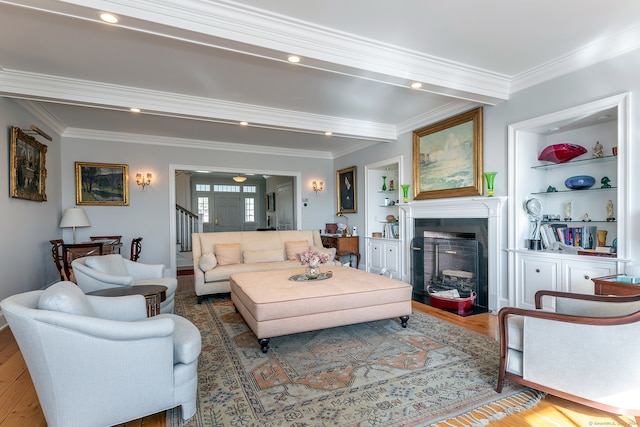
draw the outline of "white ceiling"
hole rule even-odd
[[[398,135],[478,104],[492,105],[507,100],[512,93],[551,78],[640,47],[640,3],[636,0],[550,0],[524,1],[500,0],[395,0],[325,0],[314,2],[287,0],[245,0],[238,2],[219,0],[22,0],[18,2],[0,0],[0,95],[21,99],[21,103],[57,132],[67,137],[144,142],[201,147],[217,147],[285,154],[336,157],[379,142],[392,142]],[[98,21],[99,11],[111,11],[121,19],[116,26]],[[298,54],[303,60],[298,64],[287,63],[288,54]],[[409,87],[414,80],[424,83],[419,91]],[[142,108],[142,113],[129,113],[128,107]],[[237,125],[242,119],[251,123],[247,128]],[[328,138],[323,131],[335,133]]]

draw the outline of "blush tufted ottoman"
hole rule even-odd
[[[303,269],[242,273],[232,275],[230,279],[231,295],[233,303],[257,338],[263,352],[267,352],[270,338],[285,335],[396,317],[401,319],[402,327],[406,327],[411,310],[412,286],[403,282],[349,267],[340,266],[322,267],[323,272],[329,270],[333,271],[333,277],[325,280],[299,281],[288,280],[291,276],[304,273]]]

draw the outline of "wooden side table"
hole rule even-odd
[[[594,283],[594,291],[595,295],[609,295],[624,296],[640,294],[640,283],[633,283],[634,278],[623,275],[612,275],[591,279]]]
[[[350,266],[351,264],[351,256],[356,256],[356,268],[358,268],[360,260],[359,245],[359,236],[351,236],[347,237],[327,235],[321,235],[322,244],[326,248],[336,248],[336,260],[343,256],[350,256]]]
[[[109,288],[104,289],[87,293],[87,295],[102,296],[114,297],[132,295],[143,295],[145,298],[147,306],[147,317],[151,317],[160,314],[160,303],[166,300],[166,292],[168,288],[162,285],[141,285],[137,286],[133,286]]]

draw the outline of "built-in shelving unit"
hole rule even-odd
[[[594,287],[590,278],[623,271],[629,251],[628,232],[628,172],[627,157],[629,142],[629,94],[622,94],[518,123],[509,126],[509,224],[508,228],[509,262],[509,304],[532,309],[535,292],[540,289],[551,289],[587,293],[593,293]],[[543,224],[565,224],[570,227],[591,226],[607,232],[606,245],[617,244],[617,258],[577,254],[580,247],[557,246],[553,249],[531,250],[526,242],[533,237],[534,223],[524,208],[525,203],[532,198],[540,199],[542,206]],[[538,160],[539,153],[547,146],[562,143],[578,144],[586,148],[588,152],[565,163],[554,163]],[[595,178],[595,183],[590,189],[570,189],[565,186],[565,179],[586,174]],[[593,148],[597,142],[603,146],[603,157],[594,156]],[[615,221],[609,218],[609,206],[613,205]],[[552,186],[557,191],[548,191]],[[586,217],[591,221],[582,221]]]

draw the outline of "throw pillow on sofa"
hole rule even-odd
[[[286,252],[287,260],[297,260],[296,255],[309,250],[309,244],[306,240],[304,241],[291,241],[285,242],[285,248]]]
[[[55,311],[85,316],[97,317],[97,316],[87,297],[77,285],[71,282],[65,281],[55,283],[49,287],[40,295],[38,303],[38,309]]]
[[[217,260],[214,254],[209,252],[210,253],[204,253],[201,257],[199,261],[199,266],[202,271],[206,272],[211,270],[217,266]]]
[[[284,261],[283,253],[281,249],[273,249],[269,250],[247,250],[243,251],[244,264],[256,263],[273,262]]]
[[[225,265],[238,264],[242,263],[242,259],[241,248],[239,242],[234,244],[218,244],[214,245],[214,253],[217,260],[217,264],[221,266]]]

